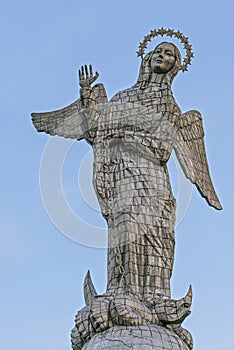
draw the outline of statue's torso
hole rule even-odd
[[[161,214],[166,202],[171,206],[168,213],[174,210],[174,198],[172,193],[167,169],[165,165],[170,156],[178,129],[176,123],[180,111],[175,102],[170,90],[166,87],[160,89],[156,86],[143,90],[133,87],[117,94],[110,102],[99,106],[99,115],[93,126],[97,127],[92,129],[95,135],[93,143],[94,155],[94,179],[95,187],[103,212],[105,212],[105,206],[114,201],[117,212],[121,213],[131,211],[132,213],[140,210],[145,215],[148,211],[154,213],[157,217],[161,216],[165,217],[165,214]],[[147,204],[142,202],[141,197],[147,198]],[[144,215],[142,222],[146,220]]]
[[[106,147],[108,141],[110,145],[115,146],[115,152],[118,152],[118,144],[124,143],[129,145],[129,152],[132,152],[137,147],[136,152],[146,157],[153,157],[163,163],[166,163],[170,156],[178,129],[176,123],[180,111],[174,100],[171,91],[166,84],[156,85],[156,84],[146,89],[142,90],[137,87],[133,87],[120,92],[113,97],[110,102],[99,106],[100,113],[94,123],[95,135],[93,144],[95,152],[103,152],[103,147]]]

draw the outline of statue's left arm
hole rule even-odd
[[[200,193],[206,200],[208,204],[221,211],[222,206],[215,191],[210,175],[205,149],[204,140],[204,132],[201,114],[197,111],[193,110],[180,115],[178,121],[179,131],[174,146],[175,151],[178,159],[187,178],[189,178],[196,186]]]

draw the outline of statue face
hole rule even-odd
[[[169,43],[163,43],[158,45],[155,49],[151,58],[150,64],[153,71],[153,72],[158,73],[167,73],[174,65],[176,59],[175,56],[175,51],[174,46]]]

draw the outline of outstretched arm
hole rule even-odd
[[[89,65],[89,70],[87,65],[83,66],[79,70],[79,83],[81,88],[80,91],[80,96],[81,104],[82,108],[88,108],[95,109],[96,105],[96,98],[95,93],[91,87],[91,84],[98,78],[99,74],[97,71],[93,77],[93,74],[92,65]]]

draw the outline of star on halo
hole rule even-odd
[[[169,29],[168,28],[167,33],[166,35],[170,37],[172,37],[174,33],[173,30]]]
[[[162,28],[158,30],[158,34],[162,36],[166,34],[167,32],[163,27]]]
[[[141,49],[145,49],[147,46],[146,42],[142,42],[141,44],[140,42],[139,48]]]
[[[144,51],[145,50],[141,49],[137,51],[137,56],[143,56],[144,52]]]
[[[145,36],[144,37],[144,41],[146,41],[146,42],[151,40],[152,38],[153,37],[149,34]]]
[[[158,31],[156,30],[151,30],[151,36],[154,37],[158,35]]]
[[[187,65],[183,64],[181,66],[181,70],[184,72],[188,70],[187,67]]]

